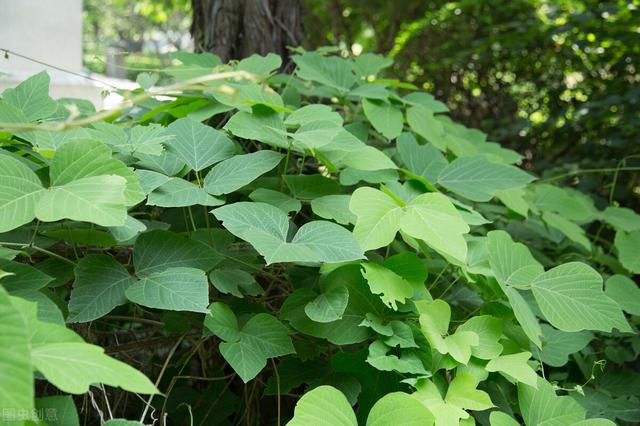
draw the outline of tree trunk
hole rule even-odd
[[[289,55],[286,46],[299,46],[303,39],[302,12],[302,0],[192,0],[193,16],[191,31],[196,52],[210,52],[216,54],[225,62],[234,59],[241,59],[255,53],[262,55],[272,52],[282,56],[283,64],[287,64]]]

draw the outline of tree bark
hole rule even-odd
[[[289,56],[287,46],[298,46],[303,42],[302,0],[192,0],[193,16],[191,31],[196,52],[210,52],[216,54],[225,62],[234,59],[241,59],[255,53],[262,55],[272,52],[280,55],[283,59],[283,64],[287,64]]]

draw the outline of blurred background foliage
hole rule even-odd
[[[430,91],[450,108],[454,119],[489,133],[491,139],[526,155],[525,166],[547,179],[561,180],[595,196],[597,202],[606,203],[611,199],[637,210],[640,206],[640,145],[640,0],[599,1],[595,0],[486,0],[440,1],[406,0],[391,2],[387,0],[305,0],[305,47],[336,45],[344,56],[372,52],[394,57],[395,65],[387,74],[410,82]],[[87,67],[96,72],[106,72],[107,53],[122,58],[118,63],[124,76],[133,79],[140,70],[155,68],[170,61],[164,53],[175,50],[189,50],[193,47],[189,34],[191,7],[189,0],[85,0],[85,38]]]

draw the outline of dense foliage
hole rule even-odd
[[[503,145],[525,154],[527,165],[539,173],[551,175],[571,173],[565,181],[604,200],[609,199],[609,177],[595,173],[573,175],[579,169],[608,169],[620,166],[633,167],[622,185],[618,185],[613,197],[631,207],[640,208],[640,145],[637,139],[639,120],[640,76],[637,65],[640,61],[640,1],[636,0],[461,0],[407,0],[398,8],[394,3],[380,0],[333,0],[329,8],[322,2],[308,1],[307,31],[310,45],[336,44],[347,50],[358,48],[392,55],[395,60],[392,74],[429,90],[449,107],[454,118],[467,126],[479,128]]]
[[[176,64],[162,71],[177,82],[165,88],[153,88],[158,75],[140,74],[138,90],[123,94],[130,102],[116,112],[97,112],[86,102],[48,97],[48,76],[43,72],[2,93],[0,108],[0,401],[4,420],[20,424],[36,410],[44,424],[91,424],[116,418],[107,424],[177,424],[402,425],[586,425],[629,424],[640,421],[640,374],[637,369],[640,292],[633,278],[640,272],[640,214],[613,204],[600,209],[583,193],[542,180],[516,166],[524,157],[491,141],[482,132],[453,122],[445,105],[409,83],[382,77],[393,61],[371,54],[345,58],[299,49],[293,75],[278,74],[279,56],[255,56],[224,66],[215,55],[175,53]]]

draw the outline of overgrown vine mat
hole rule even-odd
[[[501,426],[637,424],[640,420],[639,320],[640,218],[634,211],[537,178],[518,166],[524,157],[449,119],[447,106],[410,84],[383,77],[392,61],[369,53],[350,59],[299,49],[288,74],[278,73],[282,60],[276,55],[254,56],[227,65],[211,54],[176,53],[174,66],[138,77],[139,89],[122,94],[130,102],[111,112],[96,112],[88,101],[49,98],[49,76],[43,72],[2,93],[0,103],[0,410],[2,424],[215,425],[482,425]]]

